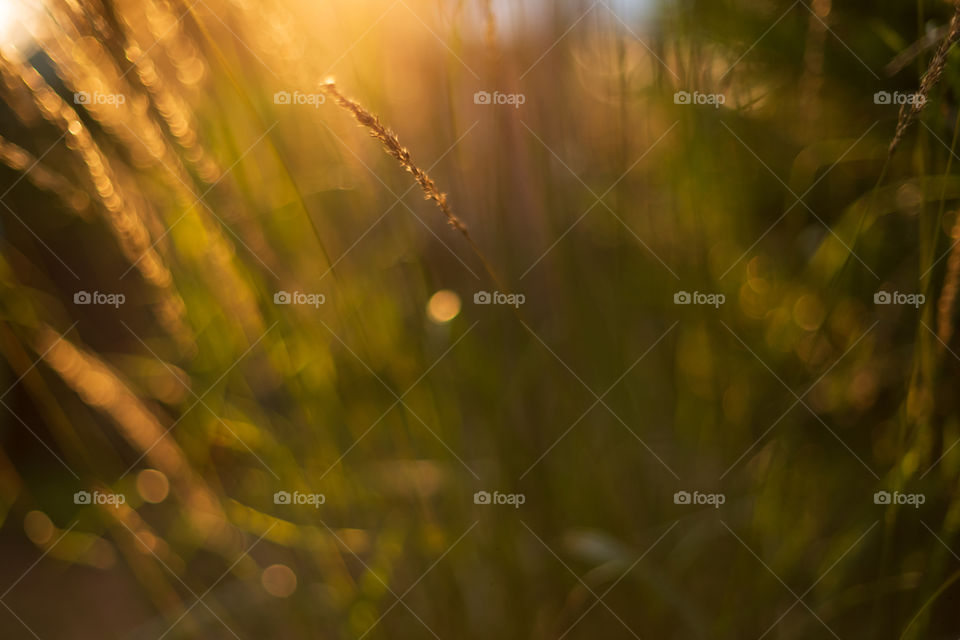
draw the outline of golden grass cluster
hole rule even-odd
[[[744,180],[744,190],[734,184],[738,164],[730,161],[729,147],[710,148],[712,141],[691,135],[656,148],[667,160],[641,162],[648,152],[636,143],[674,118],[673,112],[661,110],[661,98],[640,102],[633,83],[646,77],[634,63],[637,54],[655,70],[651,77],[663,73],[663,65],[643,52],[632,54],[620,43],[619,61],[599,75],[581,68],[565,90],[537,80],[535,72],[525,82],[560,103],[570,94],[585,100],[577,127],[542,105],[530,104],[525,112],[484,112],[493,132],[486,142],[508,140],[512,146],[488,144],[483,154],[471,156],[468,170],[456,167],[473,181],[461,193],[480,193],[489,210],[473,210],[468,195],[452,198],[440,186],[450,186],[439,171],[423,169],[398,135],[410,121],[399,117],[388,126],[379,116],[363,73],[351,85],[359,98],[330,79],[320,82],[319,89],[335,106],[326,111],[282,109],[268,103],[271,90],[313,86],[331,70],[317,70],[317,60],[333,60],[335,55],[315,55],[311,47],[328,46],[298,27],[296,14],[281,1],[180,3],[161,0],[119,0],[115,2],[50,0],[39,44],[53,74],[16,49],[0,49],[0,91],[22,129],[54,144],[48,153],[13,136],[0,139],[0,163],[19,173],[25,187],[32,185],[62,203],[68,216],[55,220],[62,227],[102,240],[90,252],[83,288],[120,286],[95,268],[115,258],[131,276],[123,283],[139,300],[118,312],[144,335],[104,336],[117,328],[111,321],[98,326],[100,309],[71,307],[67,290],[76,284],[58,271],[47,274],[43,262],[11,241],[12,250],[0,257],[10,327],[0,328],[0,349],[24,387],[18,401],[33,401],[53,444],[47,451],[62,450],[83,486],[115,492],[133,486],[123,478],[141,464],[168,482],[169,496],[116,509],[101,509],[106,532],[82,533],[124,553],[126,561],[165,614],[177,615],[191,603],[180,601],[179,588],[154,559],[186,573],[197,550],[211,550],[230,563],[248,548],[242,537],[247,533],[287,547],[280,552],[301,553],[298,576],[281,564],[272,564],[260,579],[273,597],[289,597],[299,581],[311,604],[319,595],[343,607],[336,612],[347,620],[343,637],[359,637],[372,621],[385,592],[369,578],[383,575],[403,578],[416,544],[440,559],[452,541],[441,521],[460,517],[459,509],[423,499],[448,490],[454,496],[465,487],[408,429],[377,424],[394,419],[389,410],[376,419],[376,399],[367,392],[368,372],[390,391],[406,378],[425,377],[440,360],[428,361],[435,344],[406,338],[419,303],[440,285],[447,298],[447,309],[433,315],[443,322],[427,326],[443,339],[459,330],[460,297],[454,293],[459,283],[436,283],[428,252],[411,256],[419,247],[400,233],[388,236],[396,244],[361,247],[369,251],[343,289],[331,296],[333,304],[322,309],[271,306],[271,295],[299,284],[317,285],[334,266],[322,246],[329,233],[332,247],[344,248],[336,263],[365,238],[366,232],[353,242],[353,226],[364,219],[350,213],[387,196],[382,193],[364,194],[345,165],[324,147],[321,126],[310,129],[312,118],[340,119],[376,140],[368,145],[381,161],[410,174],[425,199],[440,211],[443,221],[463,237],[501,292],[508,292],[473,236],[494,237],[503,256],[534,259],[541,238],[558,245],[529,286],[544,292],[529,314],[541,320],[548,314],[554,324],[526,322],[517,307],[511,307],[534,347],[521,353],[519,343],[504,342],[503,355],[489,348],[490,362],[475,357],[478,347],[467,340],[461,348],[475,351],[457,363],[460,371],[490,381],[488,389],[437,387],[396,395],[402,427],[415,409],[425,416],[417,421],[428,429],[437,424],[436,440],[463,440],[466,460],[493,452],[525,453],[538,447],[547,430],[538,423],[562,416],[569,389],[541,372],[536,351],[564,333],[581,344],[558,346],[556,359],[571,372],[584,370],[584,380],[602,379],[612,363],[641,347],[652,350],[660,340],[646,342],[646,333],[676,310],[655,300],[675,283],[661,271],[651,276],[646,264],[658,265],[632,241],[636,238],[648,253],[659,252],[685,276],[705,265],[698,251],[703,247],[714,257],[737,252],[749,227],[735,230],[726,214],[751,208],[752,189],[758,191],[755,176]],[[740,306],[749,295],[758,310],[744,326],[755,331],[747,341],[774,347],[759,352],[771,372],[799,364],[815,374],[834,352],[838,371],[821,385],[832,388],[830,398],[855,397],[863,409],[880,406],[878,389],[889,391],[876,359],[857,352],[839,365],[845,355],[814,331],[830,326],[865,327],[868,314],[852,292],[844,291],[842,315],[828,310],[830,296],[817,288],[823,282],[796,275],[795,293],[780,293],[787,289],[786,266],[768,267],[759,255],[749,260],[748,281],[740,290],[740,299],[722,310],[730,324],[738,327]],[[611,413],[629,400],[638,406],[666,399],[664,413],[656,419],[667,426],[662,432],[638,419],[638,426],[665,440],[677,434],[691,442],[704,435],[740,429],[752,439],[766,405],[758,400],[765,388],[746,372],[715,355],[726,353],[733,364],[740,356],[715,345],[706,323],[699,323],[695,339],[689,329],[678,329],[675,353],[664,354],[648,376],[634,363],[621,377],[624,385],[611,395]],[[840,19],[830,0],[819,0],[808,14],[802,76],[797,84],[806,123],[801,145],[809,152],[819,150],[830,82],[831,25]],[[537,56],[508,37],[497,40],[498,3],[479,0],[474,50],[463,54],[471,63],[485,45],[490,74],[482,81],[508,76],[511,64]],[[894,137],[875,140],[881,161],[889,139],[888,161],[924,108],[923,104],[943,78],[952,46],[960,40],[960,4],[920,82],[918,93],[924,100],[901,107]],[[519,130],[518,122],[533,123],[558,150],[553,156],[568,158],[582,186],[617,181],[595,204],[610,202],[615,221],[588,221],[574,231],[576,224],[591,210],[577,211],[579,186],[542,151],[548,144],[531,142],[531,152],[509,126]],[[29,503],[28,538],[47,552],[56,536],[80,534],[54,525],[37,498],[18,494],[31,489],[0,447],[0,496]],[[950,232],[951,247],[937,309],[937,335],[948,348],[955,336],[954,318],[960,287],[960,218]],[[269,490],[282,487],[321,488],[337,495],[327,510],[303,515],[273,508]],[[625,524],[614,532],[627,538],[649,525],[646,511],[626,515],[617,507],[605,514],[603,499],[592,499],[600,519],[613,514]],[[592,54],[605,50],[608,38],[583,39],[572,29],[567,37],[578,44],[565,52],[577,65],[594,64]],[[176,387],[176,393],[159,393],[157,379],[143,372],[160,367],[181,382],[172,369],[189,370],[189,382]],[[410,504],[401,504],[403,516],[383,524],[394,505],[390,500],[399,495],[419,499],[423,517],[405,520]],[[66,97],[72,92],[99,92],[126,97],[120,105],[83,104]],[[506,361],[517,375],[502,406],[483,400],[501,392],[498,367]],[[742,117],[736,128],[763,123],[762,107],[747,111],[731,104],[717,114]],[[557,39],[536,71],[547,75],[546,66],[563,64],[565,44]],[[725,197],[711,180],[715,170],[746,195],[744,200]],[[385,450],[404,458],[409,469],[401,473],[402,464],[381,472],[378,454]],[[569,473],[569,464],[554,477],[545,464],[537,470],[552,493]],[[250,555],[229,568],[248,579],[263,558]],[[686,196],[709,194],[716,188],[717,206],[685,205]],[[815,415],[834,413],[841,400],[817,399]],[[386,274],[399,278],[384,286],[390,295],[366,284]],[[299,213],[305,212],[324,253],[320,256]],[[881,442],[890,469],[902,453]],[[348,554],[364,554],[369,576],[360,571]],[[639,473],[626,448],[623,452],[624,473]],[[765,445],[756,460],[775,460],[776,447]],[[73,334],[62,332],[74,315],[85,323]],[[294,123],[304,138],[294,142],[284,129]],[[516,461],[504,456],[494,464],[509,472]],[[337,358],[362,361],[359,375]],[[551,601],[538,615],[543,621],[555,616]],[[755,219],[766,226],[768,211],[757,205]],[[697,144],[698,163],[689,163],[690,139]],[[210,383],[201,396],[193,394],[193,381]],[[106,447],[99,452],[84,439],[92,434]],[[410,83],[414,92],[437,77],[423,72],[424,84]],[[698,109],[688,108],[673,124],[694,116]],[[501,321],[491,310],[483,330]],[[555,331],[550,339],[540,339],[540,326]],[[590,89],[610,82],[609,96]],[[496,432],[497,421],[521,427]],[[444,607],[442,589],[428,595]],[[679,444],[671,454],[681,459],[688,452]],[[700,464],[698,450],[683,463]],[[422,281],[413,282],[413,270],[425,272]],[[688,61],[695,75],[699,53]],[[392,295],[409,284],[411,295]],[[469,79],[449,86],[473,88]],[[74,421],[64,407],[79,408]],[[327,526],[326,518],[352,526]],[[634,117],[634,106],[652,110]],[[474,581],[476,574],[464,573],[464,584]],[[543,237],[517,230],[544,230]],[[373,446],[378,431],[390,432]],[[357,357],[349,331],[357,334]],[[848,336],[837,328],[837,344]],[[746,76],[749,65],[745,63],[736,70]],[[379,145],[391,160],[384,159],[374,147]],[[583,450],[575,450],[569,461],[583,456]],[[852,424],[843,433],[859,435]],[[275,131],[269,120],[284,121]],[[593,18],[579,27],[590,31]],[[607,310],[599,305],[617,297]],[[369,441],[357,446],[375,426]],[[118,479],[119,472],[135,461],[128,471]],[[611,464],[603,472],[622,470]],[[47,509],[62,525],[61,515]],[[783,266],[791,263],[784,249]],[[610,118],[612,104],[620,114]],[[636,407],[631,418],[644,415]],[[256,70],[241,69],[248,61]],[[650,511],[661,517],[656,503]],[[428,33],[429,47],[437,45]]]

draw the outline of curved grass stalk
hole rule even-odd
[[[433,201],[443,214],[449,224],[463,236],[480,260],[489,276],[500,289],[506,290],[501,281],[484,254],[475,243],[467,227],[453,212],[449,204],[446,193],[441,192],[429,175],[415,164],[408,149],[401,144],[397,135],[382,123],[378,117],[353,100],[340,93],[333,79],[327,79],[320,86],[321,90],[330,97],[341,107],[352,114],[359,124],[367,129],[372,137],[380,141],[385,152],[396,160],[407,171],[412,174],[427,199]]]

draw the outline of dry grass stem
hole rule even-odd
[[[380,141],[385,151],[399,162],[402,167],[413,175],[428,200],[432,200],[442,212],[451,226],[462,234],[483,264],[485,269],[492,279],[501,289],[506,290],[499,278],[473,240],[466,226],[453,212],[448,202],[446,194],[440,191],[429,175],[415,164],[410,153],[400,142],[396,134],[383,124],[380,119],[358,103],[346,97],[338,91],[335,83],[331,78],[321,83],[321,90],[341,107],[350,112],[359,123],[369,131],[371,136]]]
[[[903,104],[900,110],[896,131],[893,139],[889,147],[888,153],[892,154],[900,143],[906,131],[923,110],[930,92],[939,82],[946,66],[948,52],[954,43],[960,40],[960,5],[957,5],[956,10],[949,24],[946,35],[940,44],[922,80],[917,95],[917,100]]]
[[[370,132],[371,136],[379,140],[387,153],[396,159],[406,170],[412,174],[424,193],[426,198],[434,201],[452,227],[465,234],[468,228],[453,213],[448,203],[446,194],[440,191],[432,179],[413,162],[410,152],[402,146],[397,136],[379,120],[379,118],[354,101],[340,94],[332,80],[327,80],[321,86],[322,90],[340,106],[352,113],[356,120]]]

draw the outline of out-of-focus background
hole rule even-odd
[[[0,637],[13,639],[338,638],[956,638],[960,586],[960,462],[957,216],[960,55],[948,46],[960,36],[951,2],[699,0],[330,0],[2,0],[0,18]],[[466,230],[454,228],[399,159],[385,152],[396,136]]]

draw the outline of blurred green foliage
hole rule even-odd
[[[957,202],[958,54],[951,50],[941,79],[894,155],[887,152],[900,114],[895,95],[913,95],[951,24],[951,3],[671,1],[652,7],[610,2],[199,3],[51,2],[36,18],[37,51],[2,49],[2,239],[0,465],[3,637],[563,638],[955,637],[960,462],[954,292],[960,258],[951,257]],[[333,102],[297,104],[332,73],[340,90],[381,118],[444,192],[480,252],[478,256],[374,138]],[[497,290],[481,259],[525,302],[519,308],[475,303],[475,294]],[[124,509],[74,503],[83,490],[123,493]],[[125,294],[120,307],[75,304],[77,291]],[[523,505],[476,504],[477,491],[523,494]],[[723,295],[719,306],[675,304],[680,291]],[[920,306],[874,304],[882,291],[925,296]],[[323,305],[277,304],[278,292],[323,294]],[[276,503],[282,491],[324,495],[322,506]],[[115,191],[146,234],[138,246],[131,222],[108,206]],[[523,105],[476,103],[482,91],[524,95]],[[875,503],[882,492],[923,495],[922,506]],[[720,506],[676,503],[682,492],[724,495]],[[79,91],[127,97],[120,106],[77,102]],[[676,93],[722,97],[722,104],[686,104]],[[107,176],[91,163],[92,144],[107,158]],[[146,266],[150,247],[170,282]]]

